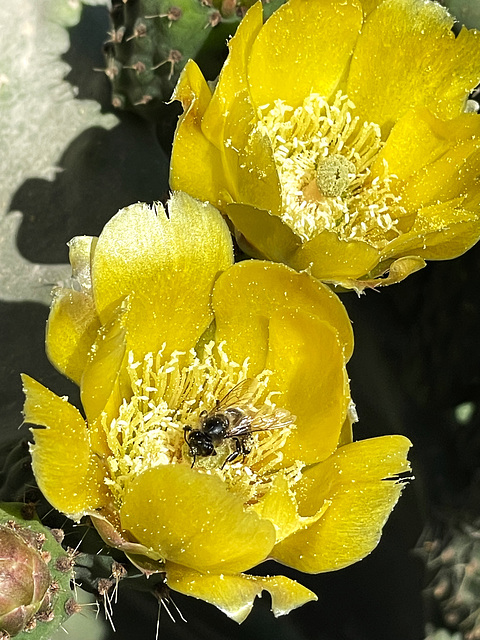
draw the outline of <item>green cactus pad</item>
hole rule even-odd
[[[474,639],[480,637],[480,540],[478,536],[480,519],[476,518],[471,519],[464,513],[465,520],[455,523],[450,519],[446,520],[447,524],[444,532],[435,534],[430,529],[425,531],[419,546],[420,554],[424,560],[429,575],[430,585],[425,591],[426,600],[431,608],[437,607],[443,618],[444,626],[462,633],[462,637]]]

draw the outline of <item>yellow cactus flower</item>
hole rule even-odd
[[[185,109],[176,131],[171,168],[171,185],[218,207],[232,221],[240,244],[249,255],[283,263],[328,282],[355,289],[397,282],[425,265],[425,259],[452,259],[467,250],[480,237],[480,116],[464,112],[468,95],[480,80],[480,32],[462,29],[456,38],[451,29],[454,20],[438,3],[422,0],[288,0],[263,25],[261,2],[253,5],[229,44],[229,55],[213,91],[193,61],[187,63],[174,93]]]
[[[79,237],[70,243],[74,288],[57,290],[47,325],[47,353],[56,367],[79,384],[84,413],[25,374],[25,420],[35,425],[32,452],[34,474],[43,493],[54,507],[76,521],[88,515],[106,542],[122,550],[144,573],[162,572],[170,588],[211,602],[239,623],[249,614],[256,596],[266,589],[271,594],[273,614],[279,616],[317,597],[310,590],[283,576],[255,576],[244,573],[270,557],[307,573],[342,568],[364,557],[377,545],[382,527],[401,493],[402,483],[397,475],[409,469],[406,454],[410,444],[403,436],[386,436],[360,442],[352,442],[352,409],[345,366],[353,347],[351,326],[343,305],[330,289],[308,275],[271,262],[247,261],[233,265],[231,236],[219,211],[180,192],[170,199],[168,217],[162,207],[137,204],[122,210],[106,225],[99,238]]]

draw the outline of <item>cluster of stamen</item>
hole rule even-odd
[[[332,105],[318,94],[309,95],[296,110],[279,99],[272,105],[264,105],[258,109],[258,129],[270,139],[282,191],[282,219],[306,242],[325,230],[334,231],[341,240],[362,239],[380,249],[400,233],[397,227],[398,219],[406,214],[399,197],[393,193],[392,184],[396,178],[383,167],[382,176],[372,177],[371,168],[383,146],[378,125],[361,121],[358,116],[352,116],[355,105],[339,91]]]
[[[185,464],[192,467],[192,459],[184,428],[199,429],[202,413],[212,411],[216,405],[235,385],[249,377],[248,359],[241,364],[230,361],[221,346],[212,343],[205,346],[201,356],[194,352],[175,352],[166,361],[162,352],[146,355],[143,361],[135,361],[130,353],[128,368],[132,392],[131,398],[122,403],[117,417],[108,425],[105,418],[103,425],[111,455],[106,461],[109,474],[106,480],[116,500],[121,504],[123,493],[131,480],[149,468],[169,464]],[[247,435],[249,453],[224,465],[225,460],[235,449],[234,439],[226,439],[216,447],[216,455],[196,458],[194,468],[199,472],[219,475],[234,492],[238,492],[246,503],[255,503],[266,493],[270,485],[272,472],[282,461],[282,448],[294,424]],[[253,411],[276,412],[276,393],[268,392],[269,372],[265,371],[256,378],[257,382],[251,402]],[[299,476],[299,469],[286,469],[286,475],[296,481]]]

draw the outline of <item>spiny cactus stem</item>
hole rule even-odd
[[[154,15],[146,15],[144,19],[165,18],[169,19],[169,27],[171,27],[171,24],[181,18],[183,14],[181,8],[174,6],[170,7],[167,13],[158,14]]]
[[[125,69],[129,69],[133,70],[138,74],[144,73],[147,69],[146,70],[146,65],[142,62],[141,61],[137,61],[131,65],[122,67]]]
[[[210,14],[208,21],[204,28],[212,27],[212,28],[216,26],[221,22],[222,22],[222,16],[220,12],[218,11],[214,11],[214,12]]]
[[[134,106],[139,106],[148,104],[153,98],[153,96],[148,95],[144,95],[141,99],[134,103]],[[118,108],[118,104],[115,104],[116,96],[112,101],[113,106],[117,108]]]
[[[120,71],[119,65],[114,59],[109,60],[106,68],[104,69],[98,68],[94,68],[93,71],[98,72],[104,73],[108,77],[111,82],[119,75]]]
[[[166,63],[170,63],[170,71],[168,77],[169,81],[173,75],[175,65],[183,59],[183,56],[181,52],[175,49],[171,49],[169,53],[168,57],[163,61],[159,63],[150,69],[152,71],[157,69]]]
[[[127,38],[126,40],[127,42],[137,38],[141,38],[146,36],[147,34],[147,26],[144,22],[140,21],[135,25],[132,35]]]
[[[122,26],[117,29],[111,29],[113,30],[107,32],[109,39],[105,42],[108,43],[118,43],[122,42],[124,36],[126,31],[126,27]]]

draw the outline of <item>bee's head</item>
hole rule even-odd
[[[194,459],[198,456],[202,457],[216,455],[216,453],[212,439],[208,434],[199,430],[190,430],[185,432],[185,438],[188,445],[190,454]]]

